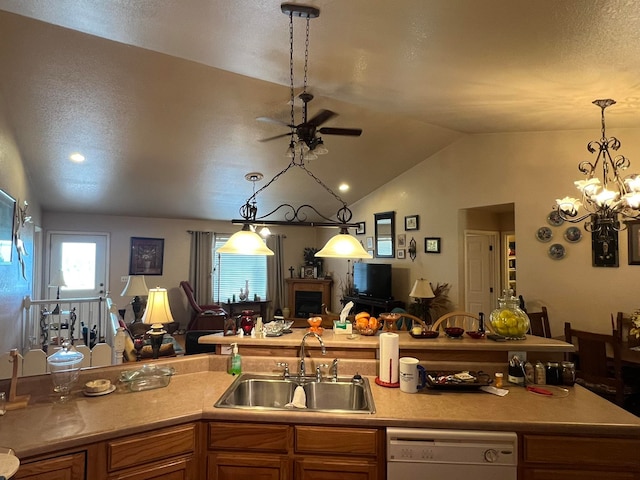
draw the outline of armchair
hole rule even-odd
[[[214,304],[205,304],[201,305],[196,301],[193,288],[188,281],[181,281],[180,286],[184,291],[188,301],[193,310],[192,317],[186,330],[224,330],[224,322],[227,317],[227,313],[220,305]]]

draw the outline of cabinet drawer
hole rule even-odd
[[[379,436],[379,430],[372,429],[329,427],[295,426],[295,449],[296,453],[336,453],[370,455],[376,455]]]
[[[86,455],[84,451],[51,458],[23,462],[13,479],[28,480],[34,479],[41,480],[53,480],[60,479],[79,480],[85,478],[85,467]]]
[[[569,464],[582,466],[589,465],[611,466],[618,470],[624,467],[633,467],[640,468],[640,458],[636,455],[640,448],[640,440],[632,439],[597,438],[556,436],[524,435],[523,460],[528,463],[537,463],[565,465]]]
[[[232,449],[244,451],[254,451],[284,453],[288,451],[290,434],[291,428],[285,425],[270,425],[239,423],[229,423],[211,422],[209,425],[209,449]]]
[[[635,474],[631,472],[594,471],[596,470],[587,471],[583,470],[550,469],[542,468],[527,468],[524,471],[522,480],[604,480],[633,480],[637,478]]]
[[[111,471],[162,459],[169,458],[179,455],[194,452],[196,444],[196,424],[189,424],[180,426],[168,428],[107,442],[108,470]]]

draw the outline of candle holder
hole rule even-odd
[[[152,349],[152,359],[159,359],[159,353],[163,338],[164,334],[167,333],[164,329],[162,324],[153,324],[151,329],[148,333]]]
[[[144,346],[145,341],[144,340],[144,335],[140,334],[142,335],[136,335],[134,338],[134,348],[136,352],[136,361],[141,361],[141,351]]]

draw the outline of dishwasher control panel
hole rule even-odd
[[[512,432],[492,432],[426,429],[387,428],[387,462],[436,463],[480,465],[508,465],[515,466],[517,462],[517,435]]]

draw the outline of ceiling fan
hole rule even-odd
[[[329,110],[322,110],[309,120],[307,116],[308,108],[308,103],[315,97],[310,93],[303,91],[298,97],[303,101],[303,122],[297,125],[289,124],[279,120],[267,117],[258,117],[257,120],[266,122],[275,123],[292,129],[297,137],[298,141],[302,141],[311,151],[324,144],[322,138],[316,134],[352,136],[360,136],[362,133],[362,129],[352,128],[319,127],[338,114]],[[259,140],[264,142],[292,135],[290,132]]]

